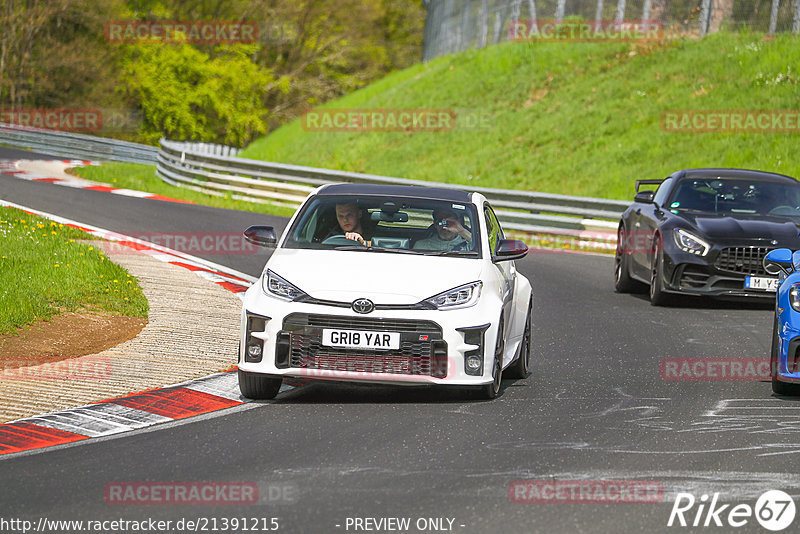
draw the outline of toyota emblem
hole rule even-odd
[[[352,302],[352,308],[356,313],[365,314],[372,312],[374,309],[374,303],[370,300],[365,298],[361,298],[356,300]]]

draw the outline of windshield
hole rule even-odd
[[[439,200],[380,196],[317,196],[310,200],[296,219],[289,231],[284,247],[306,249],[329,249],[425,255],[446,255],[470,257],[480,257],[480,242],[475,208],[469,204]]]
[[[800,218],[800,184],[770,181],[717,178],[713,179],[689,179],[680,181],[667,205],[672,212],[691,211],[718,214],[746,214],[794,218]]]

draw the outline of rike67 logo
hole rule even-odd
[[[707,527],[711,526],[739,528],[746,525],[754,518],[764,528],[771,531],[780,531],[786,529],[794,520],[796,511],[795,504],[791,496],[780,490],[770,490],[763,493],[756,502],[754,507],[748,504],[718,504],[719,493],[714,493],[709,503],[709,495],[703,494],[698,500],[690,493],[678,493],[668,520],[667,526],[696,527]]]

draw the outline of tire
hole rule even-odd
[[[773,333],[770,358],[770,365],[772,381],[772,390],[774,394],[785,396],[796,396],[800,395],[800,385],[782,382],[778,380],[778,364],[779,360],[778,347],[778,321],[777,314],[774,318],[773,329]]]
[[[511,365],[506,369],[505,373],[507,377],[515,379],[525,379],[529,375],[531,347],[531,330],[532,300],[529,303],[526,321],[523,333],[523,339],[520,345],[519,355]]]
[[[270,375],[242,371],[238,369],[238,381],[240,390],[242,395],[247,398],[257,400],[267,400],[274,399],[279,392],[282,382],[282,378]]]
[[[492,375],[493,381],[490,383],[477,387],[478,398],[485,400],[490,400],[496,398],[499,392],[502,379],[502,359],[505,343],[503,332],[504,332],[504,320],[502,317],[499,324],[497,339],[492,364]]]
[[[632,293],[643,290],[642,284],[630,277],[628,261],[631,261],[625,251],[624,240],[624,227],[620,226],[618,230],[617,239],[617,247],[615,255],[615,274],[614,272],[615,290],[618,293]]]
[[[663,249],[660,236],[656,236],[654,243],[654,257],[653,266],[651,271],[650,290],[650,301],[652,306],[665,306],[672,300],[670,295],[664,291],[663,272]]]

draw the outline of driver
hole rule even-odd
[[[472,233],[463,226],[463,216],[456,214],[453,210],[438,208],[433,211],[434,226],[436,233],[430,237],[419,241],[414,245],[413,249],[436,250],[455,250],[459,249],[464,250],[471,248],[472,240]]]
[[[371,238],[371,229],[365,228],[362,224],[363,211],[356,202],[336,203],[335,209],[338,226],[332,229],[328,236],[342,234],[348,239],[356,241],[365,246],[369,246],[369,241]]]

